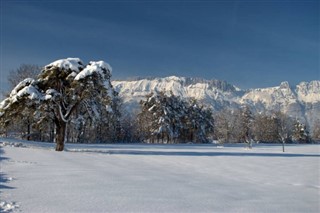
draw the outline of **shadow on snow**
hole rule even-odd
[[[153,151],[131,150],[71,150],[73,149],[67,151],[72,152],[78,152],[93,153],[108,154],[129,155],[147,155],[168,156],[214,156],[224,156],[239,157],[243,156],[252,157],[320,157],[320,154],[308,154],[286,153],[258,153],[230,152],[207,152],[185,151]]]
[[[0,191],[2,194],[2,190],[5,189],[13,189],[16,187],[11,187],[4,184],[10,181],[3,172],[0,172]],[[3,147],[0,147],[0,164],[1,166],[2,161],[7,160],[9,159],[5,157],[3,157],[4,153],[3,149],[1,148]]]

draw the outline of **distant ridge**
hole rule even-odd
[[[304,122],[311,127],[320,120],[320,81],[302,82],[294,86],[290,86],[288,82],[282,82],[279,86],[273,87],[262,88],[243,90],[225,81],[214,79],[210,80],[199,78],[170,76],[161,78],[157,77],[145,77],[147,78],[137,77],[129,78],[129,80],[114,80],[112,83],[115,89],[123,99],[127,109],[130,111],[137,109],[139,101],[145,98],[146,95],[152,92],[166,91],[169,95],[170,91],[175,95],[185,98],[194,98],[201,102],[210,106],[213,110],[218,111],[227,108],[237,108],[243,105],[249,106],[254,113],[277,111],[281,111]]]

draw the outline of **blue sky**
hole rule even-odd
[[[279,85],[281,81],[288,81],[293,85],[303,81],[320,80],[320,46],[319,42],[320,32],[320,6],[319,1],[304,0],[232,1],[114,1],[72,1],[50,0],[18,1],[1,0],[1,59],[0,90],[7,90],[7,73],[16,68],[23,63],[45,65],[55,60],[70,57],[80,57],[86,64],[91,60],[104,60],[113,67],[113,79],[137,76],[167,76],[172,75],[225,80],[241,88],[267,87]]]

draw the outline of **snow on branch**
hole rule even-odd
[[[88,76],[92,76],[95,73],[99,74],[101,77],[106,78],[110,78],[112,70],[111,66],[107,63],[103,61],[99,61],[95,62],[96,61],[92,61],[75,77],[76,82],[77,81],[87,78]]]
[[[83,62],[78,58],[66,58],[68,59],[63,59],[57,60],[53,62],[46,66],[45,65],[45,69],[48,69],[52,67],[57,67],[61,69],[62,70],[69,70],[69,69],[77,72],[78,73],[82,70],[84,66],[83,67]]]
[[[22,81],[11,91],[10,96],[11,97],[15,96],[15,94],[16,96],[18,92],[27,86],[32,85],[30,84],[34,83],[34,79],[30,78],[27,78]]]
[[[44,100],[55,100],[60,97],[61,97],[61,94],[57,91],[54,89],[49,89],[46,91],[46,95],[44,96]]]

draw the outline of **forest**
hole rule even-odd
[[[194,99],[183,99],[167,91],[155,92],[149,94],[141,101],[139,110],[134,112],[126,111],[123,102],[117,92],[113,89],[111,80],[112,70],[111,66],[103,61],[91,62],[86,65],[79,58],[69,58],[56,61],[42,68],[36,65],[23,64],[16,70],[12,71],[8,79],[13,89],[0,104],[0,135],[6,137],[14,137],[29,140],[52,142],[57,142],[56,150],[61,152],[64,148],[64,143],[183,143],[210,143],[214,141],[218,143],[246,143],[250,144],[254,142],[275,143],[309,143],[320,139],[320,126],[315,126],[313,132],[309,132],[307,126],[297,119],[292,118],[281,112],[267,112],[255,114],[245,105],[236,110],[226,108],[219,111],[214,111],[208,106]]]

